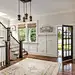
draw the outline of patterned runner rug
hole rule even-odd
[[[11,66],[0,71],[0,75],[57,75],[58,71],[59,64],[56,62],[47,61],[35,59],[29,58],[27,58],[13,65],[11,65]]]

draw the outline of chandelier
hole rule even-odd
[[[18,0],[18,19],[20,22],[21,18],[22,18],[22,21],[24,22],[29,18],[30,21],[32,21],[31,10],[31,1],[33,0]],[[22,17],[21,16],[20,9],[20,5],[22,1],[23,5],[23,17]],[[30,3],[30,16],[28,15],[27,10],[27,4]]]

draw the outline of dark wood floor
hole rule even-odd
[[[26,57],[31,58],[32,58],[44,60],[56,62],[58,62],[62,65],[59,66],[59,70],[58,75],[75,75],[75,62],[71,60],[72,61],[63,62],[62,64],[62,59],[61,58],[51,57],[44,56],[36,55],[29,55]]]
[[[43,60],[56,62],[60,62],[61,66],[60,64],[59,69],[58,75],[75,75],[75,61],[70,61],[62,63],[61,60],[61,58],[57,59],[59,58],[54,57],[42,56],[38,55],[34,55],[28,54],[30,55],[24,55],[26,56],[22,59],[18,59],[14,61],[11,61],[11,65],[16,63],[17,62],[18,62],[26,58],[31,58]]]

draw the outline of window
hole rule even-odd
[[[37,39],[36,34],[37,36],[36,32],[37,33],[36,23],[25,23],[27,24],[22,24],[18,25],[19,38],[19,40],[22,40],[26,42],[36,42]]]
[[[33,24],[27,24],[28,30],[28,38],[30,42],[36,42],[36,23],[31,23]]]
[[[19,39],[20,40],[25,41],[26,39],[25,40],[26,34],[25,36],[26,31],[25,33],[26,29],[26,28],[25,24],[19,24],[18,27],[18,31],[19,35],[18,33]]]

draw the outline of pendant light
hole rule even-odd
[[[19,22],[21,19],[20,6],[20,2],[22,2],[23,6],[23,19],[22,17],[24,23],[28,18],[28,14],[27,12],[28,6],[27,5],[30,1],[30,16],[29,17],[30,21],[32,21],[31,10],[31,1],[33,0],[18,0],[18,18]],[[26,12],[26,13],[25,14],[25,12]]]
[[[26,3],[26,10],[25,19],[28,19],[27,8],[27,1]]]
[[[30,16],[29,17],[30,21],[32,21],[31,10],[31,0],[30,3]]]
[[[20,21],[21,20],[20,9],[20,0],[18,0],[18,20]]]
[[[23,14],[24,12],[23,18],[23,22],[25,22],[25,3],[23,3]]]

